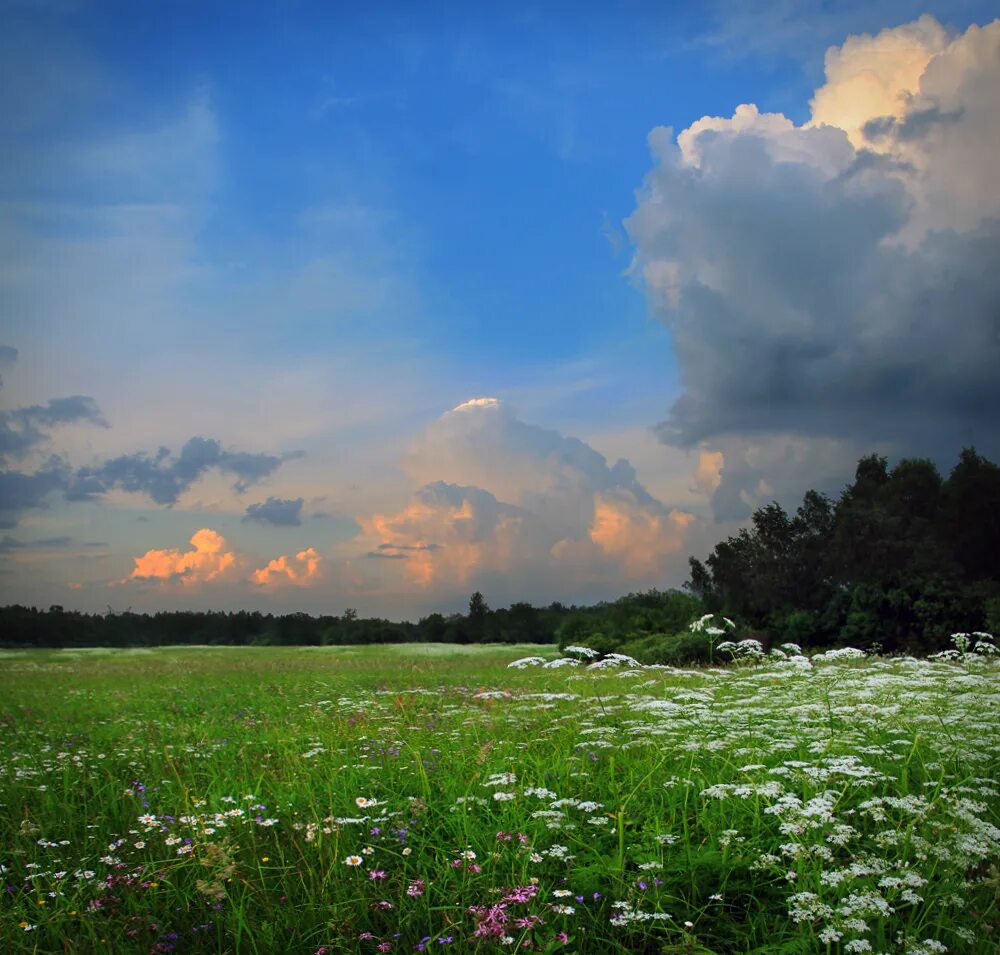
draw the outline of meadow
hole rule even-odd
[[[0,952],[330,953],[492,951],[611,953],[989,953],[1000,948],[1000,733],[1000,667],[996,657],[968,652],[932,660],[867,658],[837,652],[809,659],[792,654],[697,670],[633,666],[622,658],[592,669],[584,653],[555,660],[555,648],[414,646],[354,648],[201,648],[99,651],[10,651],[0,654]]]

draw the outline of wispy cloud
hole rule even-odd
[[[156,503],[169,506],[177,503],[179,497],[210,469],[216,469],[225,474],[235,475],[234,490],[242,494],[251,486],[274,473],[284,461],[298,454],[277,455],[224,450],[219,440],[194,437],[185,444],[177,456],[172,457],[168,448],[161,448],[154,456],[143,452],[115,457],[96,466],[79,468],[66,495],[70,500],[86,500],[114,489],[146,494]]]
[[[0,460],[6,457],[22,457],[40,445],[50,441],[52,429],[62,425],[85,423],[105,428],[110,427],[102,415],[95,400],[87,396],[77,395],[49,400],[46,404],[23,407],[0,412]]]

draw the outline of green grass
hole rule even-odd
[[[267,953],[461,951],[765,953],[984,953],[997,951],[1000,778],[1000,665],[970,656],[957,662],[866,660],[803,667],[785,663],[712,670],[507,669],[507,663],[541,648],[378,647],[374,648],[195,648],[95,653],[37,651],[0,654],[0,861],[5,890],[0,905],[0,952],[224,952]]]

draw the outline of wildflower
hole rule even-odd
[[[363,862],[362,856],[357,855],[349,855],[344,859],[344,864],[350,867],[355,867],[360,866]]]
[[[369,873],[369,879],[373,881],[378,881],[383,880],[387,878],[387,874],[385,870],[376,869],[378,870],[371,870]]]
[[[414,880],[409,885],[406,891],[408,896],[416,898],[423,896],[426,888],[426,884],[424,880]]]

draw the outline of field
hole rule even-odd
[[[1000,664],[971,654],[953,660],[797,659],[706,670],[506,666],[530,652],[552,658],[554,649],[413,647],[369,648],[198,648],[131,651],[23,651],[0,655],[0,843],[2,952],[195,952],[288,953],[477,951],[707,953],[996,953],[1000,844]]]

